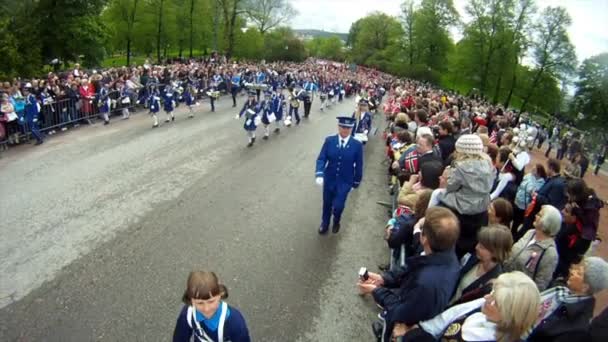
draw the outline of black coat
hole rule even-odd
[[[545,184],[541,187],[537,193],[538,196],[537,201],[537,206],[547,204],[551,205],[555,207],[561,211],[565,207],[566,201],[566,183],[563,177],[559,176],[553,176],[555,177],[548,178]]]
[[[460,297],[452,305],[456,305],[471,301],[482,297],[488,294],[492,291],[492,285],[491,280],[495,279],[504,272],[501,264],[497,264],[494,268],[480,277],[464,289],[463,290]],[[476,255],[472,255],[460,271],[458,282],[459,283],[465,275],[479,263],[479,261]]]
[[[447,166],[446,161],[455,150],[455,145],[456,141],[453,135],[449,135],[445,136],[440,137],[438,142],[439,148],[441,152],[441,156],[445,166],[446,164]]]
[[[589,299],[581,301],[577,303],[569,304],[565,303],[561,305],[548,317],[541,322],[534,330],[527,340],[533,342],[550,341],[576,341],[575,337],[580,336],[588,331],[589,326],[593,313],[595,302],[595,298],[591,297]]]

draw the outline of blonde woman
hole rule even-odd
[[[404,340],[409,341],[487,341],[512,342],[525,339],[527,333],[534,324],[539,314],[540,294],[534,282],[523,273],[516,271],[500,275],[494,283],[492,292],[484,297],[477,300],[452,307],[434,318],[410,327],[398,323],[393,330],[393,337],[405,336]]]

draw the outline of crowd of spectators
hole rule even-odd
[[[198,99],[207,98],[210,90],[232,95],[233,106],[236,106],[237,95],[250,84],[257,83],[260,72],[265,75],[265,83],[275,82],[282,85],[285,89],[291,85],[310,81],[314,82],[317,90],[325,89],[330,86],[335,86],[340,96],[354,94],[371,87],[373,82],[382,84],[392,78],[388,75],[361,67],[352,71],[344,64],[314,59],[310,59],[302,63],[280,62],[272,63],[230,60],[223,56],[215,54],[204,58],[185,60],[175,59],[159,66],[146,61],[143,65],[128,67],[116,67],[100,70],[86,70],[76,64],[73,69],[57,73],[50,72],[45,78],[15,79],[10,82],[0,83],[0,142],[3,146],[20,144],[32,132],[40,144],[45,133],[51,135],[100,117],[107,125],[114,114],[128,120],[130,112],[147,108],[151,88],[162,89],[167,86],[177,89],[193,88]],[[109,111],[102,109],[110,99]],[[29,105],[32,115],[27,115]],[[42,133],[38,136],[38,127]],[[235,79],[239,83],[234,86]]]
[[[414,81],[397,81],[390,87],[389,98],[384,107],[388,125],[386,132],[386,156],[389,161],[388,179],[395,201],[385,228],[385,238],[390,249],[391,264],[379,266],[384,273],[369,272],[357,282],[361,295],[370,294],[381,309],[372,329],[379,340],[428,341],[446,340],[453,341],[521,341],[588,340],[605,337],[606,311],[592,322],[595,305],[594,295],[608,287],[608,262],[593,255],[599,224],[599,213],[604,204],[582,178],[582,172],[573,175],[568,168],[571,163],[578,164],[583,157],[580,145],[563,153],[572,160],[549,159],[546,163],[534,163],[529,152],[543,143],[542,126],[535,123],[525,114],[491,105],[476,97],[465,97]]]

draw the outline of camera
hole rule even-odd
[[[368,271],[365,267],[361,267],[359,271],[359,276],[361,280],[366,281],[370,278],[369,277]]]

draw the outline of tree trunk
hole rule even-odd
[[[529,91],[528,92],[525,99],[524,100],[520,109],[520,112],[523,112],[531,97],[539,81],[541,76],[544,71],[544,68],[540,68],[538,72],[536,74]]]
[[[195,0],[191,0],[190,13],[190,26],[189,53],[189,58],[193,58],[193,22],[194,4]]]
[[[161,38],[162,26],[163,10],[164,0],[160,0],[159,14],[158,19],[157,40],[157,60],[160,64],[161,60]]]
[[[513,93],[517,83],[517,67],[519,63],[519,61],[516,57],[515,62],[515,63],[513,67],[513,73],[511,85],[509,92],[506,99],[505,100],[504,105],[505,109],[509,106]]]
[[[136,15],[137,5],[139,0],[134,0],[133,8],[128,19],[127,44],[127,51],[126,49],[127,57],[127,66],[130,66],[131,54],[132,33]]]
[[[128,68],[130,66],[131,48],[131,39],[129,36],[127,39],[127,43],[126,52],[127,53],[126,60],[126,64]]]
[[[234,41],[235,33],[234,33],[236,22],[237,16],[237,12],[238,0],[233,0],[233,7],[231,15],[230,24],[230,28],[228,38],[228,47],[226,52],[226,56],[229,60],[231,58],[234,47]]]
[[[493,99],[492,103],[495,104],[499,103],[498,102],[498,101],[500,90],[502,79],[502,72],[499,72],[498,79],[496,83],[496,85]]]

